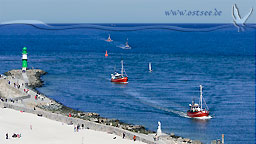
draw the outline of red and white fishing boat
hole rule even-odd
[[[128,83],[128,77],[124,69],[123,64],[123,59],[121,62],[122,67],[121,70],[121,74],[120,74],[117,72],[116,72],[113,74],[111,74],[111,82],[122,83]]]
[[[191,109],[187,111],[187,115],[192,118],[201,118],[208,117],[209,115],[208,107],[207,106],[205,102],[204,100],[204,102],[206,106],[206,108],[203,108],[203,102],[202,89],[202,85],[200,85],[200,99],[199,104],[193,102],[195,101],[192,101],[192,104],[189,104],[190,108]]]
[[[110,36],[110,33],[109,36],[107,40],[105,41],[109,42],[112,42],[113,41]]]

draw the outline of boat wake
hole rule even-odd
[[[126,45],[119,45],[116,47],[123,49],[125,49],[130,50],[131,48],[132,47],[128,47],[128,48],[124,46]]]
[[[153,107],[166,112],[175,114],[182,117],[189,118],[191,117],[188,117],[186,113],[182,111],[175,110],[162,107],[158,106],[154,105],[156,106],[151,106]]]
[[[146,98],[145,97],[141,97],[141,94],[137,93],[139,92],[129,91],[125,91],[125,93],[129,95],[134,97],[136,100],[137,101],[138,101],[143,104],[149,106],[158,110],[165,111],[163,112],[171,113],[177,115],[181,117],[189,118],[191,118],[187,116],[186,112],[181,111],[168,108],[163,107],[159,105],[154,102],[152,102]]]

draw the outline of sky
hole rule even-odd
[[[237,4],[242,17],[249,12],[251,8],[255,8],[247,23],[256,23],[256,0],[0,0],[0,22],[19,20],[38,20],[47,23],[232,23],[232,5]],[[220,16],[182,16],[178,15],[174,16],[172,15],[166,16],[165,11],[178,11],[176,10],[185,11],[212,11],[215,9],[222,12]]]

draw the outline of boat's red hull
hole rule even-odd
[[[124,78],[115,79],[111,79],[111,82],[122,83],[127,83],[128,81],[128,77],[122,77]]]
[[[188,111],[187,114],[189,117],[194,117],[192,118],[199,117],[205,117],[209,115],[209,111],[202,111],[194,112]]]

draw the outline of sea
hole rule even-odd
[[[145,126],[149,130],[156,131],[160,120],[163,132],[170,133],[180,136],[201,141],[206,144],[210,144],[212,140],[220,139],[223,133],[225,137],[225,144],[255,144],[255,61],[256,33],[254,28],[247,28],[239,33],[237,28],[231,24],[169,24],[168,28],[163,24],[96,24],[89,27],[85,24],[52,24],[53,27],[18,24],[0,25],[0,74],[13,69],[20,69],[22,65],[21,60],[23,46],[28,48],[28,68],[40,68],[48,73],[42,77],[45,85],[37,89],[42,93],[67,106],[77,110],[99,113],[103,117],[120,120],[126,123]],[[210,111],[211,119],[203,120],[193,119],[186,116],[186,112],[192,100],[199,101],[200,92],[199,85],[203,85],[203,97]],[[110,83],[110,74],[121,69],[121,60],[123,59],[125,71],[129,78],[128,84]],[[122,49],[127,40],[132,49]],[[105,41],[110,33],[113,43]],[[150,62],[152,63],[152,73],[147,69]],[[108,57],[104,57],[107,49]]]

